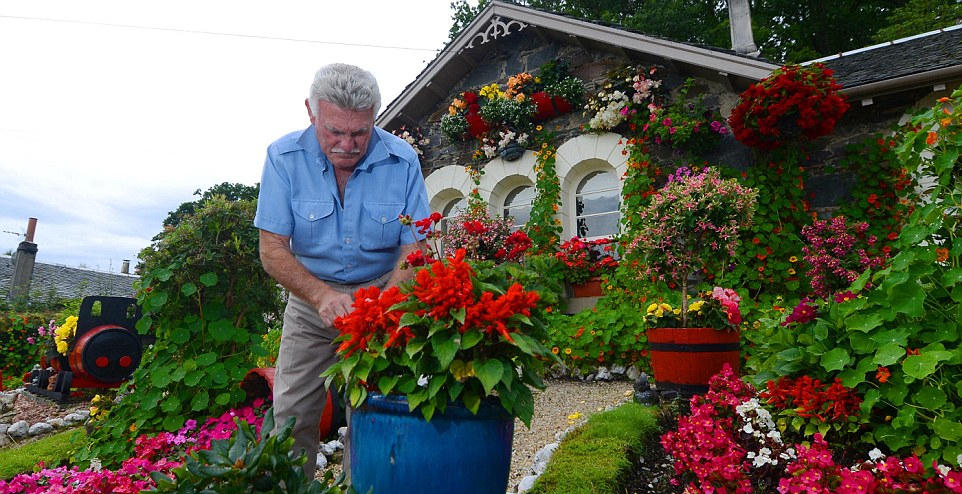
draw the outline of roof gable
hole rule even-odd
[[[605,48],[613,51],[659,57],[673,63],[716,72],[722,76],[742,81],[742,85],[759,80],[778,67],[766,61],[723,51],[662,39],[566,16],[494,0],[467,26],[457,38],[451,41],[421,73],[378,117],[378,125],[389,128],[412,123],[439,106],[462,77],[475,67],[484,63],[486,54],[490,47],[485,45],[504,39],[521,30],[533,29],[544,38],[567,39],[587,47]]]

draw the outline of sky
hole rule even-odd
[[[316,69],[331,62],[351,63],[369,69],[380,82],[383,110],[444,46],[450,24],[450,0],[421,0],[408,4],[388,0],[316,1],[181,0],[149,1],[133,0],[0,0],[0,255],[15,251],[32,216],[38,219],[34,242],[38,245],[37,261],[118,273],[125,258],[136,264],[137,255],[161,229],[163,219],[183,202],[195,200],[194,191],[227,181],[251,185],[259,181],[267,146],[282,135],[310,125],[303,102]]]

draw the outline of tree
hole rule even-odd
[[[874,36],[874,41],[883,42],[897,39],[953,25],[962,22],[962,1],[928,0],[909,0],[906,4],[893,10],[886,20],[888,25],[880,29]]]
[[[201,197],[197,200],[182,203],[176,210],[169,212],[167,217],[162,224],[166,229],[175,227],[182,221],[184,217],[192,214],[211,198],[216,195],[224,196],[228,201],[247,200],[252,200],[256,201],[259,193],[259,183],[252,186],[236,183],[225,182],[212,186],[201,194],[201,189],[196,189],[192,195]]]
[[[890,39],[915,34],[957,22],[962,15],[962,3],[955,0],[754,0],[751,7],[754,38],[764,57],[777,63],[805,61],[869,45],[881,38]],[[594,21],[616,24],[630,30],[683,42],[698,43],[724,48],[730,46],[727,0],[518,0],[519,4]],[[467,0],[452,1],[452,39],[477,16],[489,1],[481,0],[476,7],[471,7]]]

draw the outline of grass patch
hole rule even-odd
[[[638,458],[648,437],[661,431],[658,425],[658,408],[629,403],[615,409],[592,416],[586,424],[566,436],[553,455],[545,471],[537,480],[530,493],[535,494],[609,494],[616,493],[626,477],[631,473],[633,461]]]
[[[87,438],[83,428],[76,428],[67,430],[18,446],[14,445],[0,450],[0,479],[9,479],[18,474],[33,472],[35,465],[42,461],[46,467],[53,468],[65,463],[69,458],[72,452]]]

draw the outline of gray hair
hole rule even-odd
[[[375,117],[381,105],[381,98],[377,82],[373,74],[356,66],[340,63],[333,63],[320,68],[315,75],[308,98],[313,112],[317,114],[318,101],[323,100],[334,104],[346,110],[359,111],[371,108]]]

